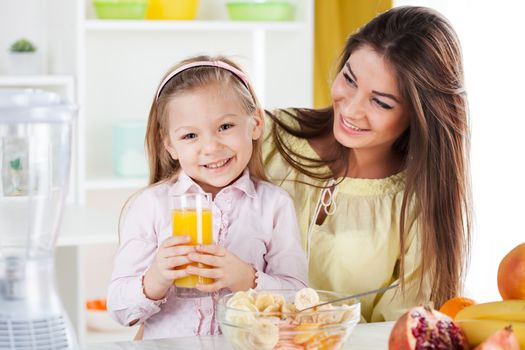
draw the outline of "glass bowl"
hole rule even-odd
[[[360,319],[360,304],[358,300],[352,299],[301,312],[296,311],[309,306],[304,300],[305,290],[263,290],[232,293],[224,296],[219,299],[217,307],[217,318],[224,334],[234,349],[252,350],[283,349],[335,350],[340,349]],[[310,288],[306,294],[317,293],[319,302],[315,301],[314,304],[344,297],[345,294],[319,290],[315,291]]]

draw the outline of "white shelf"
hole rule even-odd
[[[108,177],[103,178],[86,179],[84,187],[87,190],[94,190],[117,189],[138,189],[147,186],[148,182],[147,178],[128,178]]]
[[[84,206],[69,205],[65,207],[63,220],[57,242],[57,246],[61,247],[72,246],[79,246],[95,244],[118,243],[118,216],[103,209]]]
[[[52,75],[43,75],[29,76],[22,75],[18,76],[0,76],[0,86],[11,86],[15,87],[36,86],[72,86],[74,79],[72,76]]]
[[[183,30],[192,31],[248,31],[255,30],[278,31],[300,31],[306,29],[306,23],[297,21],[277,22],[248,22],[200,20],[190,21],[131,20],[101,20],[89,19],[85,21],[85,29],[89,31],[177,31]]]

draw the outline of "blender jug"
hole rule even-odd
[[[59,96],[53,93],[36,90],[0,90],[0,321],[0,349],[76,349],[77,345],[70,323],[60,301],[55,286],[54,263],[54,250],[69,180],[71,144],[76,108],[62,102]]]

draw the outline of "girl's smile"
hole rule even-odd
[[[202,187],[207,192],[215,194],[238,179],[246,168],[251,158],[253,149],[253,141],[259,137],[262,129],[262,122],[258,116],[248,115],[237,97],[232,93],[226,93],[223,85],[214,84],[206,87],[188,91],[175,96],[168,104],[169,122],[168,133],[169,137],[165,142],[166,147],[172,158],[178,160],[183,171]]]
[[[231,158],[224,159],[216,162],[205,164],[202,166],[210,170],[216,170],[220,171],[220,170],[228,165],[233,158],[234,157],[229,157]]]

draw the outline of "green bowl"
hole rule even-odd
[[[97,18],[102,19],[144,19],[148,0],[93,0],[94,5]]]
[[[259,1],[255,2],[251,1],[234,1],[226,3],[230,19],[236,21],[288,21],[293,20],[293,7],[289,2],[283,1]]]

